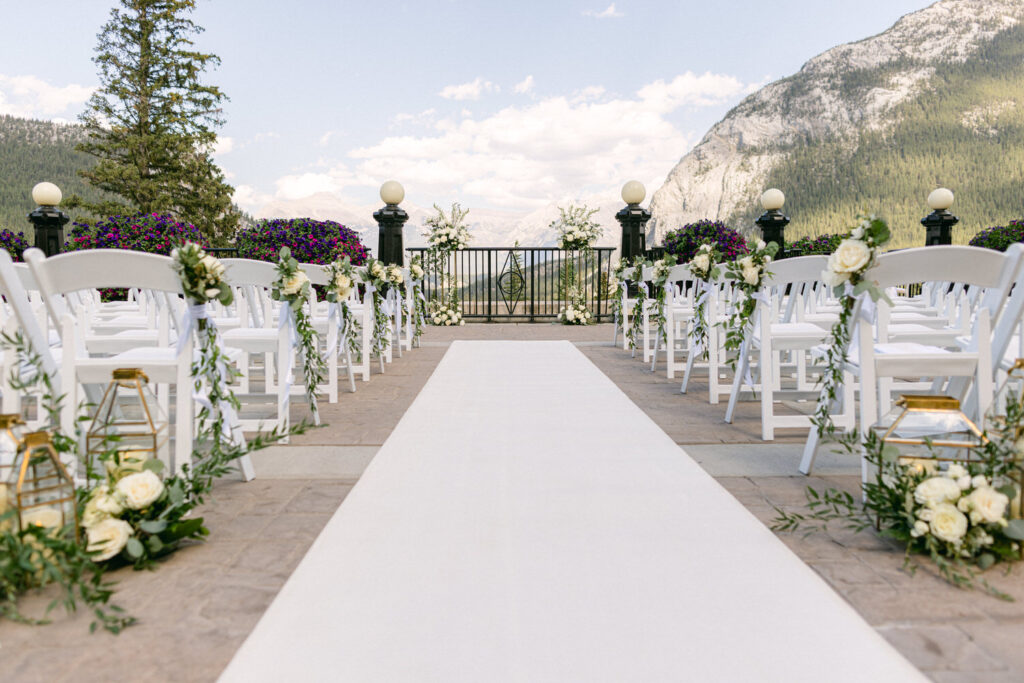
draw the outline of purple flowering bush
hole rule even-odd
[[[979,232],[969,241],[970,245],[992,249],[1003,252],[1012,244],[1024,241],[1024,221],[1012,220],[1008,225],[991,227]]]
[[[277,262],[281,246],[288,246],[294,259],[302,263],[329,264],[341,257],[348,256],[354,265],[363,265],[368,257],[368,251],[360,241],[356,232],[334,221],[320,221],[308,218],[261,220],[252,228],[240,230],[235,239],[240,258]]]
[[[830,255],[837,249],[839,244],[846,236],[846,234],[825,234],[815,237],[802,237],[786,245],[786,255],[792,257],[814,255]]]
[[[172,249],[187,241],[195,242],[203,246],[208,246],[207,241],[200,230],[191,224],[180,222],[168,214],[150,214],[141,213],[131,216],[112,216],[92,224],[74,222],[62,250],[69,251],[92,249],[125,249],[165,255],[169,255]]]
[[[712,221],[705,219],[695,223],[687,224],[666,234],[663,240],[665,252],[674,254],[680,263],[687,263],[692,259],[701,245],[709,242],[719,251],[724,261],[734,261],[738,256],[748,253],[746,241],[740,234],[720,221]]]
[[[7,250],[14,261],[22,261],[22,252],[30,246],[26,240],[23,232],[15,233],[8,229],[0,229],[0,247]]]

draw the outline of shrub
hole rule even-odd
[[[665,252],[675,254],[679,263],[687,263],[693,258],[701,244],[710,243],[721,253],[724,260],[730,261],[747,252],[746,240],[737,232],[720,221],[712,221],[704,219],[692,224],[688,224],[666,234],[663,241]]]
[[[1024,241],[1024,221],[1014,220],[1007,225],[990,227],[978,233],[970,240],[969,245],[992,249],[1003,252],[1012,244]]]
[[[169,215],[139,213],[132,216],[114,216],[98,221],[94,225],[74,222],[64,245],[64,251],[107,248],[133,250],[164,255],[169,255],[172,249],[186,241],[192,241],[204,246],[208,246],[206,239],[198,228],[191,224],[179,222]]]
[[[0,229],[0,247],[7,250],[14,261],[21,261],[24,250],[30,247],[24,236],[24,233],[15,233],[8,229]]]
[[[368,255],[367,249],[362,245],[356,232],[334,221],[320,221],[308,218],[261,220],[253,227],[239,231],[236,240],[239,257],[267,261],[277,261],[281,246],[288,246],[293,256],[301,263],[328,264],[340,257],[349,256],[353,265],[363,265]]]
[[[829,255],[835,251],[839,244],[848,235],[844,234],[826,234],[815,237],[802,237],[786,245],[786,255],[790,257],[814,255]]]

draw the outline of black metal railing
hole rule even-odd
[[[427,275],[424,282],[424,293],[428,300],[444,300],[447,286],[456,286],[463,316],[468,319],[532,321],[555,318],[568,301],[568,289],[574,287],[582,294],[588,308],[597,320],[609,320],[611,315],[608,288],[613,248],[596,248],[586,251],[538,247],[474,247],[453,251],[432,269],[426,257]],[[425,248],[409,248],[412,256],[428,256]]]

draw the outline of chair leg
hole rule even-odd
[[[181,474],[185,465],[192,466],[191,459],[194,431],[192,385],[190,362],[178,363],[175,388],[176,392],[175,400],[175,445],[173,471]],[[188,359],[191,359],[191,343],[184,349]]]
[[[291,354],[293,350],[287,337],[279,337],[277,359],[278,384],[277,391],[277,422],[280,429],[287,430],[290,425],[290,391],[286,390],[287,382],[286,372],[287,354]],[[286,437],[279,442],[286,445],[290,438]]]
[[[749,360],[747,354],[743,353],[738,360],[726,413],[725,422],[731,424],[733,420],[733,416],[739,394],[742,389],[742,385],[743,379],[749,366]]]
[[[687,356],[686,367],[684,372],[684,376],[679,393],[686,394],[688,384],[695,362],[695,354],[691,348]]]
[[[762,440],[771,442],[774,438],[773,411],[774,393],[778,377],[771,376],[779,369],[778,359],[772,348],[770,339],[763,339],[761,348],[759,352],[759,359],[758,366],[762,368],[761,383],[761,406]]]

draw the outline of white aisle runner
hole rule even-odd
[[[577,349],[567,342],[471,342],[454,342],[436,371],[220,678],[227,682],[281,681],[596,682],[696,681],[761,682],[915,681],[925,679],[777,538],[685,454]]]

